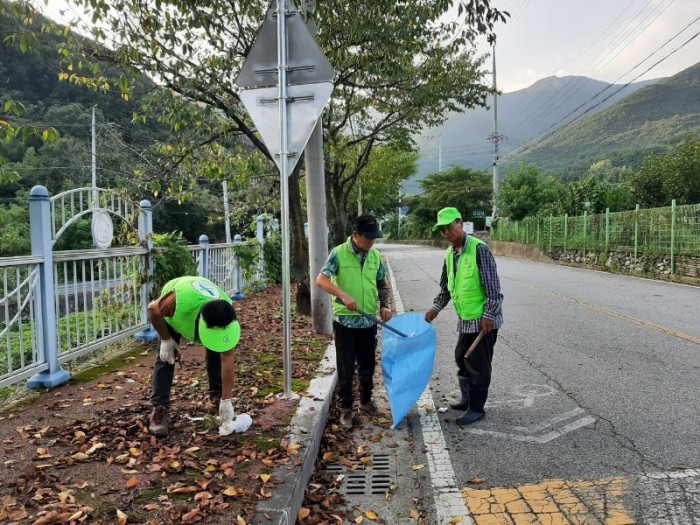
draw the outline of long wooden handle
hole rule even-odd
[[[482,339],[485,333],[482,329],[469,348],[464,357],[465,360],[468,359],[473,352],[476,348]]]

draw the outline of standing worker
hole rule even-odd
[[[386,278],[386,272],[379,251],[373,248],[376,239],[383,237],[376,219],[373,215],[361,215],[355,221],[353,234],[348,240],[331,251],[316,281],[318,287],[340,300],[333,302],[334,320],[333,324],[336,352],[336,362],[338,374],[338,388],[341,405],[340,427],[351,428],[353,419],[353,377],[357,363],[360,391],[360,410],[370,415],[378,415],[379,411],[372,400],[373,380],[375,369],[377,338],[377,325],[357,312],[360,310],[372,316],[376,315],[378,298],[380,304],[379,315],[384,322],[391,320],[390,291]]]
[[[492,359],[498,331],[503,322],[502,308],[503,298],[495,260],[487,245],[475,237],[466,235],[461,215],[456,208],[448,207],[437,212],[437,223],[431,230],[439,230],[443,238],[450,242],[445,255],[440,282],[440,290],[431,309],[426,312],[425,320],[431,323],[452,298],[458,318],[458,339],[455,350],[455,359],[458,369],[458,378],[461,395],[460,401],[449,406],[464,413],[454,421],[459,425],[468,425],[485,417],[484,406],[486,402],[492,374]],[[465,364],[465,355],[481,330],[485,334]]]
[[[195,276],[184,276],[166,282],[160,297],[148,305],[148,317],[161,339],[159,354],[156,359],[153,372],[151,404],[154,408],[148,431],[157,436],[163,436],[168,434],[170,395],[180,339],[184,337],[190,341],[202,344],[206,350],[206,364],[211,402],[217,406],[222,425],[231,422],[235,416],[231,396],[234,379],[234,349],[240,339],[240,328],[231,299],[221,288],[206,278]]]

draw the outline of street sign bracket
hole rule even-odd
[[[316,96],[312,93],[313,94],[286,97],[287,103],[291,103],[303,101],[314,101]],[[266,98],[259,98],[258,103],[262,105],[267,104],[277,104],[280,99],[279,97],[270,97]]]

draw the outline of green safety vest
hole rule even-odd
[[[195,334],[196,320],[203,305],[212,300],[224,300],[231,304],[232,300],[220,287],[205,278],[197,276],[185,276],[173,279],[165,284],[161,296],[162,297],[174,290],[176,297],[176,308],[174,316],[164,318],[172,327],[184,337],[192,342],[199,343],[200,341],[194,338]]]
[[[454,249],[452,245],[446,250],[446,262],[448,282],[447,286],[457,313],[462,320],[471,320],[481,318],[484,312],[486,301],[486,295],[482,285],[476,256],[477,246],[485,243],[477,238],[469,236],[465,248],[459,258],[457,271],[455,274],[454,263]]]
[[[337,247],[336,251],[338,258],[338,272],[330,279],[333,283],[354,298],[359,309],[373,316],[377,311],[378,291],[376,282],[381,262],[379,252],[372,247],[365,257],[364,264],[361,265],[358,256],[353,250],[351,237],[347,242]],[[359,316],[357,312],[350,311],[343,305],[333,300],[333,311],[335,316]]]

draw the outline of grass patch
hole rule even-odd
[[[119,354],[103,364],[96,364],[71,376],[71,384],[84,384],[104,375],[111,372],[121,370],[127,368],[131,361],[139,358],[144,351],[144,347],[138,347]]]
[[[259,363],[262,364],[268,364],[270,363],[279,361],[280,357],[276,354],[270,354],[263,356],[259,359]]]

